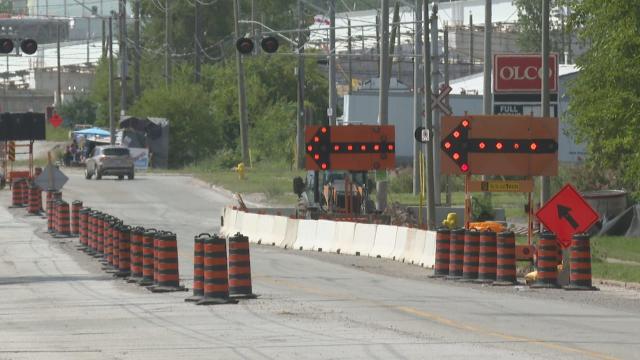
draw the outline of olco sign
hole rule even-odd
[[[494,92],[501,93],[511,93],[515,92],[530,93],[536,93],[540,92],[542,85],[542,57],[538,54],[496,54],[494,57]],[[550,54],[549,59],[549,88],[550,92],[558,92],[558,58],[557,54]]]

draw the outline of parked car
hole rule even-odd
[[[121,181],[126,174],[129,180],[134,180],[134,162],[131,156],[128,148],[120,146],[96,146],[91,152],[85,163],[85,179],[91,179],[95,174],[96,180],[100,180],[105,175],[117,176]]]

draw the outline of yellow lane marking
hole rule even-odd
[[[546,348],[556,350],[567,353],[575,353],[597,359],[610,360],[617,360],[618,358],[601,353],[554,343],[532,338],[510,335],[488,329],[485,329],[446,318],[442,316],[414,308],[405,306],[395,306],[372,300],[353,296],[345,293],[332,292],[328,292],[319,288],[306,285],[302,285],[289,280],[274,278],[274,277],[262,275],[257,277],[261,280],[274,284],[283,286],[292,289],[301,290],[309,293],[342,300],[347,300],[364,302],[383,307],[393,309],[442,324],[450,327],[500,339],[521,342],[535,345],[539,345]]]

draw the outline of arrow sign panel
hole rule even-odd
[[[336,170],[363,171],[395,168],[395,131],[392,125],[350,125],[346,126],[307,126],[305,130],[306,170]]]
[[[469,116],[446,117],[442,118],[441,161],[441,172],[445,174],[468,174],[491,175],[520,176],[550,176],[557,175],[558,162],[557,155],[558,145],[557,141],[558,131],[558,125],[557,118],[544,118],[528,116],[493,116],[473,115]]]
[[[536,216],[545,227],[556,235],[558,241],[563,248],[568,248],[571,243],[571,239],[574,234],[586,232],[600,218],[597,213],[582,197],[573,186],[567,184],[555,195],[537,211]]]

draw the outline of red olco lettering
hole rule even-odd
[[[542,60],[540,54],[496,54],[494,57],[494,92],[529,92],[534,93],[539,92],[541,88],[542,70]],[[557,91],[557,54],[551,54],[549,64],[550,69],[549,76],[549,85],[552,92]]]

